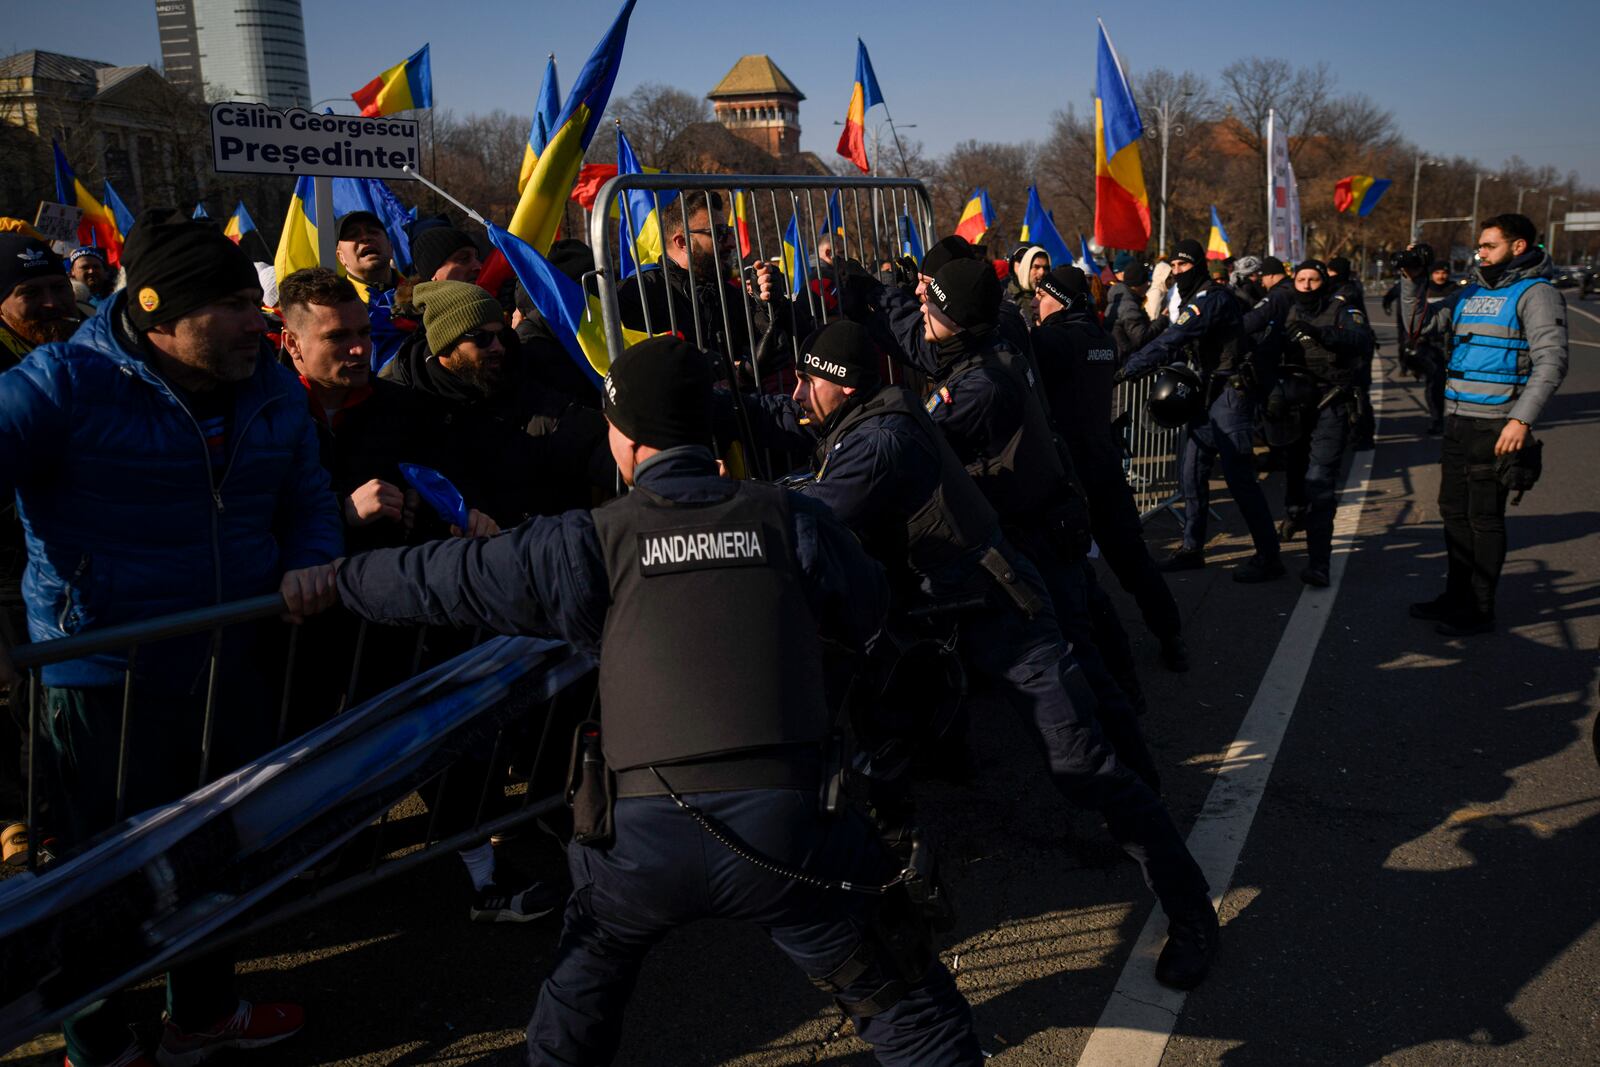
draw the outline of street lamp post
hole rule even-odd
[[[1419,191],[1421,169],[1424,165],[1435,166],[1440,166],[1444,165],[1442,161],[1426,158],[1419,153],[1416,157],[1414,169],[1411,215],[1410,240],[1414,242],[1417,238],[1418,195]]]
[[[1158,254],[1165,256],[1167,248],[1167,207],[1169,143],[1171,135],[1184,136],[1187,130],[1182,123],[1173,121],[1174,117],[1193,93],[1184,91],[1176,101],[1164,96],[1151,111],[1156,119],[1155,128],[1146,127],[1145,135],[1154,139],[1159,138],[1161,150],[1161,178],[1159,202],[1159,221]]]
[[[1528,192],[1538,192],[1542,190],[1537,187],[1519,187],[1517,201],[1517,213],[1521,215],[1524,195]]]
[[[1551,192],[1547,198],[1547,219],[1545,232],[1547,244],[1547,251],[1551,252],[1553,258],[1553,235],[1552,231],[1553,219],[1553,203],[1558,200],[1570,202],[1570,197]]]
[[[1488,175],[1478,172],[1475,176],[1472,210],[1468,236],[1469,240],[1475,243],[1477,234],[1477,225],[1479,214],[1481,184],[1484,180],[1495,181],[1503,180],[1496,175]]]

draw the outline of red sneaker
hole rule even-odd
[[[217,1052],[227,1048],[256,1048],[270,1045],[294,1035],[304,1026],[304,1011],[300,1006],[286,1003],[255,1004],[241,1000],[235,1014],[204,1031],[186,1034],[168,1019],[155,1057],[160,1067],[192,1067],[203,1062]]]

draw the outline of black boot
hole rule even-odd
[[[1447,592],[1429,601],[1411,603],[1409,613],[1412,618],[1436,622],[1456,617],[1462,613],[1462,605]]]
[[[1168,939],[1159,956],[1156,967],[1156,979],[1164,985],[1181,990],[1191,990],[1200,985],[1207,975],[1217,952],[1219,940],[1219,922],[1214,910],[1207,901],[1204,911],[1181,919],[1172,919],[1169,925]]]
[[[1240,583],[1253,584],[1272,580],[1284,575],[1286,570],[1280,558],[1275,556],[1269,559],[1256,555],[1239,565],[1233,572],[1233,580]]]
[[[1176,551],[1160,564],[1160,571],[1169,572],[1202,569],[1205,564],[1204,551],[1199,548],[1182,548]]]

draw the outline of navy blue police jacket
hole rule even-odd
[[[1167,328],[1127,359],[1122,372],[1124,378],[1130,380],[1140,378],[1182,358],[1188,345],[1230,337],[1241,331],[1243,315],[1239,302],[1227,288],[1207,282],[1182,304],[1178,317]]]
[[[340,599],[357,615],[380,623],[475,626],[503,634],[534,634],[559,638],[590,654],[597,653],[610,600],[610,585],[591,511],[571,510],[559,515],[535,518],[493,538],[444,540],[409,548],[377,550],[348,558],[338,572]],[[883,571],[824,505],[792,493],[789,500],[796,558],[820,636],[854,648],[864,647],[879,629],[887,609],[887,586]],[[728,498],[737,485],[719,475],[710,449],[688,446],[665,450],[637,468],[635,483],[670,500],[706,504]]]

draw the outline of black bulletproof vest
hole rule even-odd
[[[1300,343],[1285,339],[1284,364],[1303,366],[1317,377],[1338,383],[1344,382],[1355,362],[1355,355],[1343,355],[1311,339]],[[1336,295],[1330,298],[1323,309],[1315,315],[1307,315],[1296,303],[1287,317],[1286,323],[1303,322],[1318,328],[1335,326],[1347,306],[1343,298]]]
[[[999,525],[996,515],[916,396],[903,386],[884,386],[873,398],[843,416],[818,443],[814,464],[819,482],[827,476],[826,461],[837,443],[862,422],[880,416],[904,416],[940,457],[941,470],[938,483],[931,496],[906,518],[903,544],[895,546],[867,545],[863,546],[888,565],[899,561],[888,558],[889,552],[903,552],[913,571],[925,576],[959,561],[964,555],[993,541]]]
[[[990,349],[956,361],[943,378],[930,384],[932,389],[956,385],[962,376],[984,367],[997,369],[1021,398],[1022,417],[1007,439],[991,454],[971,456],[965,468],[1004,522],[1026,525],[1061,500],[1067,492],[1067,475],[1045,412],[1035,392],[1031,367],[1023,355],[1002,344]]]
[[[672,501],[640,488],[592,513],[610,583],[611,602],[603,629],[599,679],[605,757],[612,770],[681,763],[781,746],[820,745],[829,731],[816,622],[801,587],[786,489],[741,481],[726,500],[704,504]],[[720,788],[741,788],[731,781]]]

